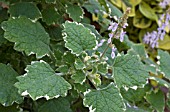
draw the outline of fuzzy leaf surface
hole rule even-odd
[[[125,109],[124,104],[122,98],[120,95],[119,91],[115,86],[114,84],[109,84],[106,88],[95,90],[93,90],[85,94],[85,97],[83,102],[86,107],[91,107],[92,105],[92,110],[95,110],[95,112],[123,112],[124,107]]]
[[[65,45],[73,54],[80,55],[83,51],[88,50],[92,50],[96,45],[97,44],[95,35],[87,28],[85,28],[80,22],[79,24],[75,22],[67,22],[69,21],[65,22],[64,27],[64,31],[63,29],[64,36],[65,34],[64,40],[66,43]]]
[[[148,75],[148,72],[145,70],[143,65],[141,61],[140,61],[138,56],[136,55],[124,55],[116,57],[114,62],[113,65],[113,76],[118,87],[120,87],[124,86],[124,85],[128,87],[133,86],[138,86],[142,84],[145,84],[146,83],[146,79]]]
[[[165,76],[169,78],[170,78],[170,56],[168,52],[160,50],[158,50],[158,56],[160,57],[159,62],[160,60],[160,69],[163,73],[164,71]]]
[[[11,66],[3,64],[0,64],[0,88],[1,86],[0,91],[0,103],[5,106],[9,106],[13,104],[14,102],[18,102],[18,103],[22,101],[23,100],[22,98],[19,94],[17,88],[14,87],[14,85],[17,81],[16,77],[18,76],[18,73],[15,71],[14,70]]]
[[[28,19],[29,18],[24,17],[20,17],[20,18],[13,19],[9,19],[9,20],[2,23],[2,27],[4,31],[5,29],[4,38],[5,38],[11,42],[15,42],[14,49],[18,51],[26,51],[24,52],[28,55],[32,54],[36,54],[36,57],[39,58],[40,58],[49,53],[50,49],[49,46],[50,38],[48,34],[46,32],[42,25],[38,22],[35,23]]]
[[[63,78],[62,77],[55,74],[55,72],[46,62],[42,61],[35,61],[30,64],[32,65],[28,65],[26,69],[27,73],[22,76],[17,77],[17,79],[20,81],[15,84],[15,86],[19,89],[19,93],[23,94],[21,95],[25,95],[29,94],[32,99],[35,100],[39,98],[44,97],[47,99],[51,99],[55,97],[56,98],[60,96],[64,96],[66,95],[68,90],[71,89],[71,85]]]

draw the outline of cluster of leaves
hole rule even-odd
[[[113,43],[118,49],[116,52],[117,56],[113,59],[111,57],[111,47],[106,51],[102,59],[101,54],[107,46],[106,41],[100,48],[95,48],[101,39],[108,39],[108,27],[114,16],[122,17],[123,13],[119,8],[122,7],[123,11],[130,4],[132,8],[132,13],[128,16],[134,16],[127,21],[134,20],[129,26],[141,28],[141,32],[145,30],[148,31],[148,27],[154,26],[153,22],[157,21],[158,16],[148,7],[154,2],[149,3],[148,0],[129,0],[129,3],[125,0],[120,1],[118,0],[58,0],[0,0],[0,25],[1,23],[0,33],[0,111],[5,112],[31,111],[40,112],[84,112],[88,111],[103,112],[143,112],[156,110],[157,112],[170,111],[169,86],[170,88],[170,56],[168,52],[159,49],[145,49],[144,44],[140,43],[136,44],[128,39],[128,35],[125,35],[125,40],[121,43],[118,39],[113,39]],[[129,38],[133,29],[128,28]],[[139,10],[134,12],[139,4]],[[149,15],[154,13],[154,17]],[[147,52],[153,53],[148,55]],[[123,3],[124,5],[118,6]]]

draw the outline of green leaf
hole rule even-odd
[[[112,4],[113,4],[120,8],[122,5],[122,1],[118,0],[110,0]]]
[[[18,105],[14,104],[14,105],[6,107],[5,107],[1,105],[0,106],[0,112],[19,112],[19,110]]]
[[[4,32],[0,27],[0,46],[7,41],[4,37]]]
[[[105,75],[108,71],[107,63],[100,63],[97,65],[98,73],[103,74]]]
[[[140,59],[146,59],[148,57],[146,52],[145,49],[144,45],[142,44],[135,44],[130,47],[132,48],[128,50],[128,54],[133,55],[138,55],[142,58]]]
[[[81,70],[79,69],[84,69],[86,66],[85,65],[80,58],[76,58],[78,59],[75,59],[74,65],[76,69]]]
[[[85,73],[81,70],[77,70],[71,77],[74,81],[75,83],[79,83],[82,84],[84,81],[85,83],[86,77]]]
[[[143,1],[139,4],[139,9],[142,14],[146,17],[152,20],[158,20],[158,18],[154,11],[148,4]]]
[[[14,49],[18,51],[26,51],[24,52],[28,55],[32,54],[36,54],[36,57],[39,58],[40,58],[49,53],[50,50],[49,45],[50,40],[49,36],[46,32],[42,25],[38,22],[35,23],[28,19],[24,17],[20,17],[20,18],[13,19],[9,19],[9,20],[2,23],[2,28],[5,30],[4,37],[5,38],[10,41],[13,42],[15,42]]]
[[[87,11],[93,14],[93,12],[94,14],[96,10],[100,11],[98,12],[101,13],[100,10],[106,11],[104,9],[97,0],[89,0],[88,2],[84,3],[83,7],[85,7]]]
[[[160,62],[160,69],[163,73],[164,71],[165,76],[168,78],[170,78],[170,56],[168,52],[160,50],[158,50],[158,57],[160,58],[158,58]]]
[[[152,91],[151,93],[146,95],[146,99],[151,105],[152,106],[159,112],[163,112],[164,110],[165,104],[165,100],[164,95],[162,91],[157,91],[159,92],[155,93]]]
[[[62,28],[58,26],[59,27],[53,26],[52,26],[48,28],[48,32],[50,36],[50,39],[54,41],[62,41],[63,40],[62,35]]]
[[[56,0],[45,0],[47,4],[48,3],[52,3],[55,4],[56,2]]]
[[[75,21],[80,22],[83,17],[84,11],[83,13],[83,9],[79,6],[77,5],[67,4],[66,7],[66,11],[68,15],[69,13],[69,17],[73,19]]]
[[[128,15],[130,17],[134,17],[135,15],[136,9],[135,11],[135,6],[132,6]],[[129,6],[127,4],[123,3],[122,4],[122,7],[124,14]],[[127,2],[127,3],[131,4],[128,2]]]
[[[2,64],[0,62],[0,88],[1,86],[0,91],[0,103],[5,106],[9,106],[13,104],[14,102],[21,103],[23,99],[18,93],[18,89],[14,87],[14,83],[18,82],[17,81],[16,77],[19,75],[16,71],[14,71],[12,67],[8,65]]]
[[[38,105],[38,112],[72,112],[72,110],[70,108],[70,104],[66,98],[64,98],[60,97],[60,98],[49,100],[40,105]]]
[[[48,7],[42,11],[42,20],[48,24],[48,25],[55,24],[55,23],[57,20],[61,15],[59,15],[59,12],[58,14],[57,9],[54,9],[56,8],[49,6],[51,7]]]
[[[170,50],[170,36],[169,35],[165,35],[163,40],[159,40],[159,43],[158,48],[160,48],[166,50]]]
[[[101,112],[123,112],[125,108],[125,105],[124,104],[121,96],[118,89],[112,82],[111,84],[109,84],[106,88],[95,90],[89,91],[91,92],[86,92],[85,95],[83,102],[86,107],[89,107],[90,111]]]
[[[63,29],[64,36],[65,34],[64,40],[66,43],[65,42],[65,47],[67,47],[70,51],[71,49],[71,53],[78,55],[80,55],[83,51],[87,50],[91,50],[95,47],[97,43],[95,35],[87,28],[85,28],[80,22],[79,24],[75,22],[70,22],[66,21],[64,25],[64,31]]]
[[[102,37],[97,30],[96,30],[94,25],[83,23],[84,26],[91,30],[92,33],[94,33],[97,39],[102,38]]]
[[[7,9],[3,9],[2,7],[2,10],[0,6],[0,23],[3,21],[8,19],[8,11],[7,13],[8,10]]]
[[[109,7],[111,10],[111,16],[113,16],[122,17],[123,13],[115,6],[113,5],[109,2],[107,2],[109,6]],[[112,2],[113,0],[110,1]],[[121,0],[117,0],[119,1]]]
[[[73,64],[75,61],[75,56],[68,51],[66,51],[63,56],[62,59],[64,63],[69,64]]]
[[[145,69],[141,61],[140,61],[138,56],[134,55],[121,55],[123,56],[118,56],[116,57],[114,62],[113,65],[113,76],[117,85],[119,88],[123,86],[128,86],[126,87],[133,86],[139,86],[146,83],[146,78],[147,78],[149,74],[148,73]]]
[[[87,88],[87,84],[85,82],[83,85],[79,83],[75,83],[74,85],[74,89],[78,91],[79,93],[82,92],[86,92],[88,87]]]
[[[28,18],[33,19],[31,20],[36,20],[40,18],[41,18],[41,14],[39,10],[36,6],[35,4],[27,2],[19,2],[15,4],[14,4],[9,7],[9,12],[13,18],[14,17],[25,16]]]
[[[130,87],[127,91],[123,88],[120,89],[121,94],[123,97],[125,99],[130,102],[134,104],[140,102],[141,100],[141,103],[143,99],[144,101],[144,96],[146,95],[146,91],[147,93],[151,88],[151,86],[149,85],[145,85],[145,87],[143,88],[137,88],[136,90],[131,88]]]
[[[28,65],[26,69],[27,73],[22,76],[17,77],[17,79],[20,81],[15,84],[15,86],[19,89],[19,93],[20,93],[25,96],[25,95],[29,95],[33,100],[37,100],[39,98],[44,97],[47,99],[51,99],[55,97],[56,98],[60,96],[66,96],[68,90],[71,89],[71,85],[63,78],[55,74],[55,72],[46,62],[42,61],[38,62],[39,61],[35,61],[30,64],[32,65]]]
[[[68,73],[69,69],[67,65],[61,65],[61,67],[60,65],[58,69],[57,67],[57,71],[61,72],[62,73]]]
[[[137,6],[135,5],[141,4],[139,3],[143,0],[128,0],[129,2],[132,6]]]
[[[143,109],[139,108],[128,107],[126,111],[124,112],[150,112]]]
[[[102,7],[103,6],[105,8],[107,13],[109,12],[109,8],[107,4],[106,0],[98,0],[98,1]]]
[[[139,10],[136,11],[136,16],[134,16],[133,21],[133,25],[138,28],[144,28],[142,29],[147,28],[152,24],[152,21],[149,19],[145,17],[141,14]]]

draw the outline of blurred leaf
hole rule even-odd
[[[69,72],[69,69],[67,65],[60,65],[62,66],[58,66],[60,67],[56,69],[58,71],[65,74]]]
[[[128,16],[131,17],[135,16],[135,6],[132,6],[130,10],[130,14],[129,12]],[[125,13],[128,7],[129,6],[126,6],[123,2],[122,4],[122,8],[124,13]]]
[[[49,34],[51,40],[58,41],[62,41],[63,40],[62,35],[62,28],[58,26],[59,27],[53,26],[49,27],[48,27],[47,31]]]
[[[60,14],[56,11],[58,10],[54,8],[56,7],[49,6],[51,7],[48,7],[42,10],[42,20],[48,24],[48,25],[55,24],[55,23],[61,15],[58,15]]]
[[[14,85],[17,81],[16,77],[19,75],[10,65],[1,64],[0,62],[0,88],[1,86],[0,91],[0,103],[4,106],[9,106],[13,104],[15,102],[20,103],[24,100],[23,99],[18,92],[18,89],[14,87]]]
[[[122,2],[122,4],[126,5],[128,7],[132,7],[132,4],[128,1],[130,0],[121,0]]]
[[[40,18],[41,18],[41,14],[38,8],[37,6],[36,8],[36,5],[30,2],[31,3],[27,2],[19,2],[15,4],[14,4],[9,7],[9,12],[11,15],[13,17],[26,16],[26,17],[31,19],[36,20]]]
[[[113,4],[120,8],[121,8],[121,4],[122,4],[121,0],[110,0]]]
[[[4,32],[0,27],[0,46],[7,41],[4,37]]]
[[[160,48],[166,50],[170,50],[170,36],[169,35],[165,35],[163,40],[159,40],[158,48]]]
[[[133,6],[139,5],[142,0],[126,0],[130,2],[129,3]]]
[[[159,90],[157,93],[154,93],[153,91],[150,93],[146,95],[146,99],[151,105],[153,107],[159,112],[163,112],[164,110],[165,105],[165,101],[163,92]]]
[[[91,13],[91,14],[96,13],[101,14],[99,15],[103,15],[104,14],[100,11],[105,11],[105,10],[100,4],[97,0],[90,0],[84,4],[83,7],[85,7],[87,11]]]
[[[56,2],[56,0],[45,0],[47,4],[48,3],[52,3],[55,4]]]
[[[19,112],[20,109],[16,107],[18,106],[15,104],[14,104],[11,106],[3,107],[5,106],[0,105],[0,112]]]
[[[138,28],[143,28],[141,29],[146,28],[147,28],[151,25],[152,21],[149,19],[148,19],[141,14],[139,10],[136,11],[136,16],[134,16],[133,21],[133,25]]]
[[[66,11],[69,15],[69,17],[73,19],[75,21],[80,22],[83,17],[84,11],[83,13],[83,9],[79,6],[77,5],[67,4],[66,7]]]
[[[58,112],[72,112],[72,110],[71,110],[69,101],[65,98],[59,97],[60,98],[49,100],[47,101],[42,104],[39,104],[38,107],[38,112],[55,112],[53,111]]]
[[[3,21],[8,19],[8,14],[7,11],[9,10],[1,8],[1,5],[0,7],[0,23]]]
[[[146,17],[152,20],[156,20],[157,22],[158,18],[154,11],[148,4],[143,1],[139,4],[139,9],[142,14]]]
[[[104,7],[105,8],[107,13],[109,12],[109,9],[107,5],[106,0],[98,0],[98,1],[102,7],[103,5]]]
[[[122,17],[123,15],[123,14],[120,9],[119,9],[115,6],[113,5],[109,2],[106,3],[108,4],[110,9],[111,9],[111,16],[113,16]],[[119,2],[120,0],[117,1]]]

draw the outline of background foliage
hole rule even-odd
[[[0,25],[1,23],[0,33],[0,112],[17,112],[21,111],[40,112],[86,112],[90,111],[101,112],[148,112],[153,111],[162,112],[166,112],[170,111],[170,100],[169,96],[170,78],[170,36],[168,26],[166,29],[166,34],[163,40],[159,40],[159,46],[153,49],[149,46],[143,43],[143,38],[146,33],[155,30],[159,27],[159,19],[166,10],[159,6],[160,0],[73,0],[0,0]],[[131,11],[128,15],[128,27],[125,29],[127,33],[124,37],[123,43],[117,39],[113,39],[112,43],[118,49],[114,52],[116,56],[113,60],[111,56],[112,49],[105,41],[101,47],[96,47],[100,42],[101,39],[108,39],[108,28],[111,21],[116,21],[116,18],[121,18],[126,11],[127,7],[131,7]],[[108,49],[102,59],[101,54],[108,45]]]

